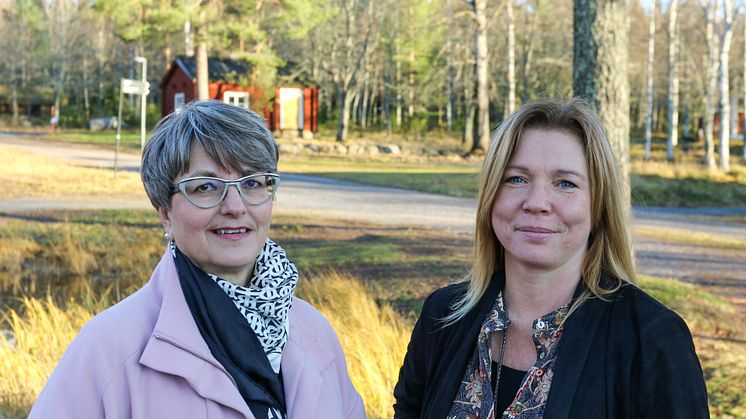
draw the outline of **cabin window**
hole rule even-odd
[[[241,107],[249,108],[249,92],[230,91],[226,91],[223,95],[223,101],[230,104]]]
[[[174,112],[179,112],[185,105],[185,95],[182,91],[182,93],[175,93],[174,96]]]

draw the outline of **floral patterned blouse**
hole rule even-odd
[[[503,295],[501,291],[481,328],[475,350],[470,360],[447,419],[495,419],[493,389],[491,383],[492,368],[491,345],[492,333],[503,330],[510,324],[504,305]],[[569,309],[569,304],[545,315],[533,322],[533,339],[537,352],[537,361],[525,376],[513,401],[506,411],[500,417],[504,419],[515,419],[542,418],[553,376],[553,365],[557,355],[557,346],[563,331],[561,324]]]

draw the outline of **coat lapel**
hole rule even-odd
[[[576,393],[579,381],[584,369],[590,350],[593,339],[600,324],[603,312],[605,308],[605,302],[596,298],[591,298],[583,303],[568,319],[564,327],[564,331],[559,343],[557,358],[555,362],[554,374],[545,410],[545,417],[558,418],[569,418],[570,409]]]
[[[147,344],[140,359],[141,364],[154,370],[184,378],[200,396],[236,410],[248,418],[254,418],[245,402],[227,374],[210,352],[199,331],[185,300],[178,278],[175,265],[170,253],[166,253],[151,277],[157,296],[162,298],[160,311],[152,335]]]

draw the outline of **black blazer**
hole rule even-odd
[[[543,418],[709,418],[709,411],[704,379],[690,333],[684,321],[675,313],[633,285],[625,285],[605,301],[594,298],[583,303],[566,321],[554,367],[554,375]],[[436,291],[427,298],[413,332],[394,392],[396,401],[394,405],[395,418],[445,418],[456,395],[468,361],[473,352],[481,326],[505,281],[503,273],[496,273],[482,299],[465,317],[443,329],[440,320],[448,314],[451,303],[466,292],[467,283],[454,284]]]

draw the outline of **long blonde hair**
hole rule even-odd
[[[466,278],[469,283],[467,293],[453,304],[451,313],[442,320],[446,325],[457,321],[474,308],[486,291],[494,272],[504,269],[504,248],[495,235],[491,221],[491,212],[504,171],[512,156],[523,133],[529,129],[559,130],[576,136],[583,144],[591,185],[591,231],[588,241],[588,250],[583,262],[582,278],[587,290],[573,303],[570,313],[591,296],[602,298],[616,291],[623,283],[635,283],[635,274],[628,230],[630,209],[625,207],[624,191],[618,162],[598,115],[585,103],[578,99],[564,100],[543,99],[526,103],[513,113],[494,131],[482,168],[479,185],[473,258],[473,264]],[[607,273],[614,282],[611,287],[606,288],[600,283],[601,273]]]

